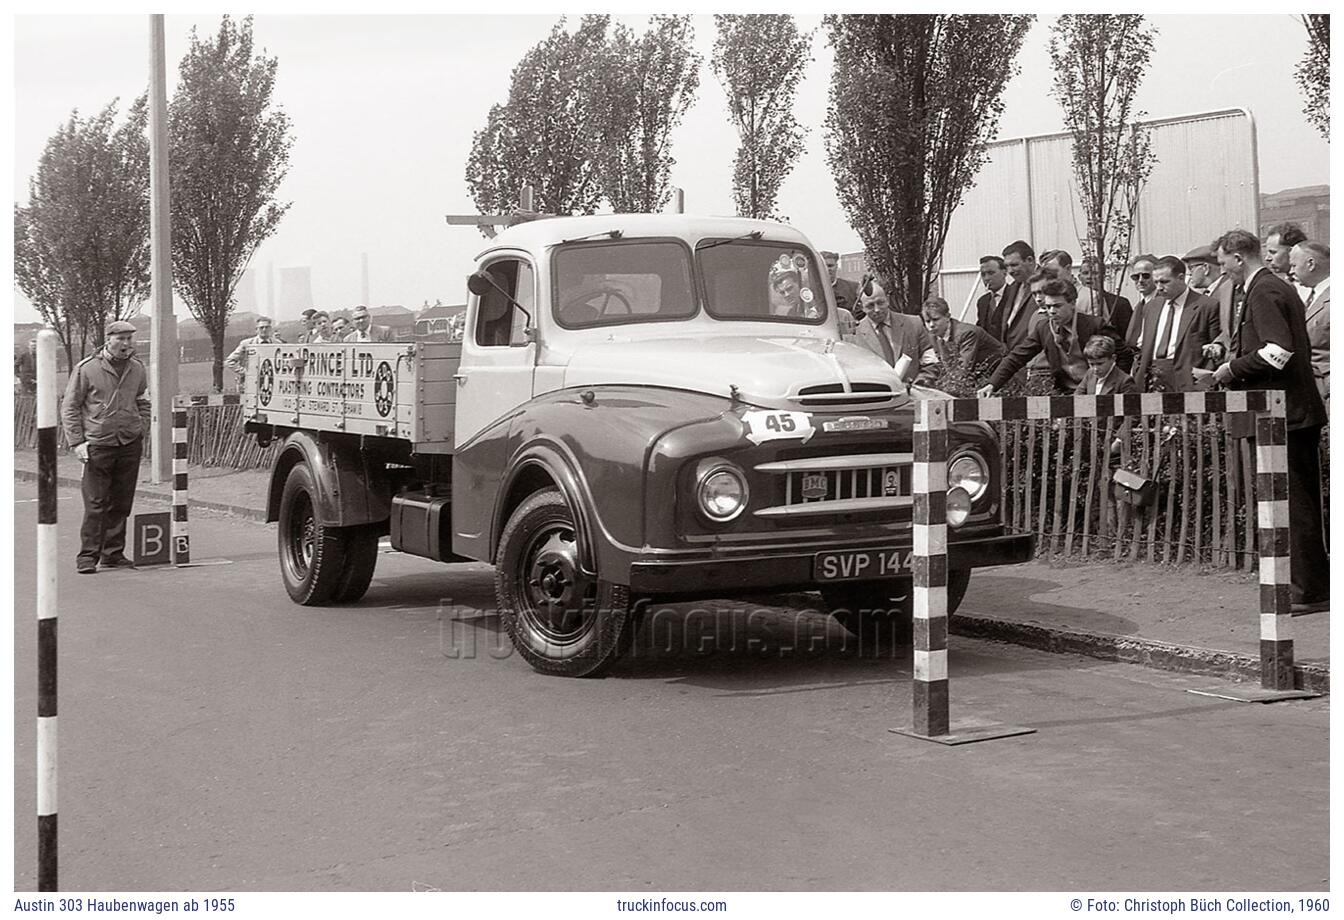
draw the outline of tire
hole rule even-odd
[[[363,597],[371,583],[378,557],[380,525],[376,523],[340,528],[344,542],[345,563],[331,598],[334,603],[352,603]]]
[[[345,564],[345,535],[337,528],[323,526],[317,519],[315,499],[316,489],[308,464],[300,462],[290,471],[283,488],[279,516],[278,545],[281,576],[288,594],[294,602],[307,606],[322,606],[330,601],[341,579]]]
[[[632,609],[628,589],[583,572],[572,511],[559,491],[547,488],[526,498],[510,517],[502,534],[496,559],[496,592],[498,611],[516,650],[537,672],[570,677],[596,677],[605,671],[633,641]]]
[[[912,578],[903,578],[880,582],[863,582],[831,585],[822,588],[821,592],[826,608],[843,628],[858,640],[860,653],[867,651],[880,652],[895,646],[909,644],[912,638],[913,596]],[[971,570],[963,569],[949,571],[947,590],[947,615],[952,616],[960,606],[968,586]]]

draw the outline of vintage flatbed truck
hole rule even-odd
[[[536,220],[511,227],[488,242],[470,279],[464,341],[454,343],[266,345],[250,349],[242,401],[247,428],[263,443],[281,440],[270,483],[266,519],[278,522],[281,577],[295,603],[317,605],[357,601],[370,585],[383,533],[396,550],[446,562],[485,561],[495,565],[498,611],[518,652],[539,671],[572,676],[597,675],[629,646],[644,602],[815,589],[849,631],[860,636],[910,612],[912,400],[941,394],[908,387],[881,358],[841,338],[830,285],[814,249],[799,231],[774,222],[678,215],[618,215]],[[1006,531],[999,502],[1000,451],[991,428],[955,425],[949,466],[949,608],[956,609],[974,567],[1022,562],[1032,555],[1031,537]]]

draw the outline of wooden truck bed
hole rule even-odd
[[[407,439],[413,442],[418,452],[452,453],[457,374],[460,361],[461,343],[421,343],[270,344],[249,346],[241,402],[244,420],[277,426]]]

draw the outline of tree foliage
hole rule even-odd
[[[102,343],[105,323],[133,315],[149,294],[149,179],[146,100],[143,96],[133,103],[123,124],[116,126],[116,100],[90,119],[80,118],[76,110],[48,141],[29,186],[29,206],[15,208],[15,276],[18,287],[58,335],[70,361]]]
[[[1148,67],[1156,32],[1140,14],[1070,15],[1059,16],[1051,26],[1048,50],[1054,69],[1051,92],[1063,109],[1065,126],[1073,135],[1072,166],[1087,225],[1086,256],[1099,256],[1116,272],[1122,272],[1128,264],[1139,196],[1155,162],[1149,130],[1139,122],[1146,113],[1136,110],[1134,100]]]
[[[286,173],[291,142],[289,117],[272,103],[278,59],[254,52],[251,17],[238,24],[226,15],[212,38],[201,39],[193,28],[188,50],[179,67],[180,82],[169,108],[172,259],[175,285],[191,313],[211,337],[214,353],[214,386],[222,389],[224,333],[235,303],[234,288],[258,246],[273,234],[290,204],[277,202],[275,195]]]
[[[797,87],[811,56],[812,32],[801,32],[791,14],[714,15],[717,33],[711,59],[712,69],[728,97],[729,119],[739,135],[739,146],[734,159],[733,194],[738,215],[756,218],[784,218],[776,213],[778,191],[800,156],[805,130],[792,114]]]
[[[1308,46],[1303,58],[1295,69],[1296,78],[1305,100],[1303,111],[1309,124],[1316,128],[1324,138],[1329,139],[1330,55],[1329,35],[1330,29],[1330,14],[1304,14],[1301,18],[1308,35]]]
[[[864,244],[868,260],[901,311],[917,313],[934,281],[952,215],[985,159],[985,144],[994,136],[1003,107],[1002,91],[1017,69],[1015,60],[1032,19],[1028,15],[829,15],[823,20],[835,57],[826,127],[827,154],[840,202]]]
[[[605,118],[596,154],[601,189],[617,213],[659,212],[671,197],[670,174],[675,161],[670,152],[670,136],[693,101],[698,88],[701,57],[692,50],[693,33],[689,16],[652,15],[649,29],[642,37],[619,25],[606,49],[606,64],[594,88],[602,100],[599,111]]]
[[[602,198],[596,152],[604,132],[609,129],[601,101],[609,95],[599,85],[606,77],[608,15],[585,15],[574,33],[567,32],[562,17],[547,37],[527,52],[512,72],[508,101],[491,107],[485,127],[474,135],[465,177],[474,202],[483,213],[506,213],[517,206],[520,189],[526,184],[533,185],[537,210],[557,214],[592,214]]]

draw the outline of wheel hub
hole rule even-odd
[[[592,579],[582,571],[579,561],[578,545],[572,527],[557,526],[538,533],[529,547],[525,562],[527,604],[533,625],[551,641],[568,641],[584,633],[592,618],[591,597],[594,586]]]

